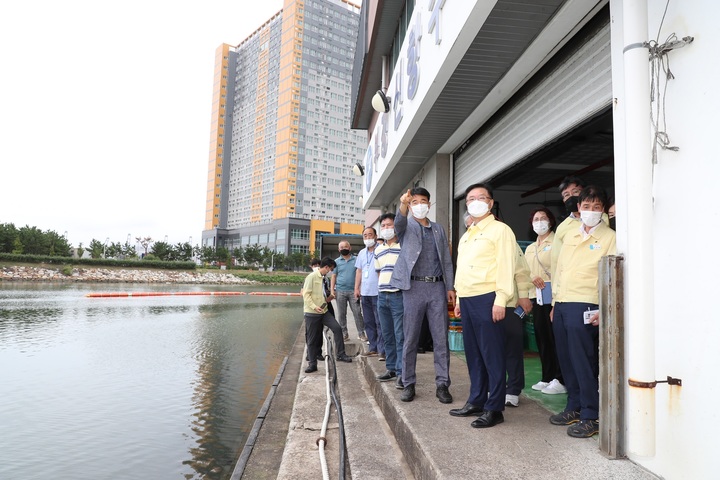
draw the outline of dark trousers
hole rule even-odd
[[[329,328],[333,334],[335,345],[335,356],[345,354],[345,350],[342,330],[340,326],[333,315],[329,311],[324,314],[320,314],[304,313],[306,333],[306,341],[308,352],[307,358],[310,365],[314,365],[317,361],[317,357],[321,352],[322,343],[323,327]]]
[[[524,357],[523,332],[524,334],[523,320],[514,312],[515,308],[506,307],[505,319],[501,322],[505,327],[506,339],[505,345],[506,351],[506,367],[507,371],[506,390],[506,394],[513,395],[519,395],[525,386]]]
[[[322,335],[320,335],[314,340],[317,344],[318,349],[321,353],[323,340]],[[327,306],[328,308],[328,312],[335,318],[334,310],[331,302],[328,302]],[[308,338],[308,332],[307,325],[306,323],[305,328],[306,345],[310,345]],[[308,347],[306,354],[307,354],[306,359],[308,362],[310,359],[309,353],[310,351]]]
[[[434,356],[435,382],[436,386],[450,386],[449,368],[448,327],[447,293],[443,282],[432,282],[412,281],[410,290],[403,291],[403,307],[404,311],[403,328],[404,340],[402,358],[402,379],[403,385],[416,384],[416,371],[417,349],[424,316],[427,315],[430,330],[434,346]]]
[[[476,406],[493,411],[501,411],[505,409],[506,383],[505,379],[506,367],[506,331],[503,321],[496,323],[492,322],[492,309],[495,298],[495,292],[471,297],[460,298],[460,305],[464,346],[471,386],[468,402]]]
[[[365,331],[369,344],[369,351],[374,351],[384,355],[385,349],[383,341],[382,333],[378,317],[378,296],[361,296],[361,302]]]
[[[551,305],[539,305],[533,300],[533,322],[536,342],[541,363],[541,368],[542,372],[541,381],[548,383],[555,379],[564,384],[564,382],[556,352],[555,341],[552,324],[550,317]]]
[[[568,392],[566,411],[580,411],[581,420],[597,420],[599,416],[599,354],[598,350],[599,334],[599,327],[584,323],[583,316],[584,311],[597,309],[598,305],[576,302],[556,302],[554,307],[553,326],[558,356]]]

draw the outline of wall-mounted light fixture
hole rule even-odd
[[[363,176],[364,174],[364,168],[359,161],[351,168],[356,176]]]
[[[371,102],[373,107],[376,111],[381,113],[385,113],[389,112],[391,100],[388,98],[382,90],[378,90],[373,97]]]

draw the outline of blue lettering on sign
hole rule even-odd
[[[371,144],[366,152],[365,169],[365,173],[366,189],[368,192],[371,190],[372,182],[372,178],[373,148]]]
[[[422,29],[420,21],[420,12],[416,13],[417,17],[417,21],[412,27],[409,33],[407,55],[407,71],[408,79],[407,96],[410,100],[414,99],[418,89],[419,79],[419,71],[420,67],[419,63],[420,57],[420,43],[422,36]]]
[[[428,10],[432,11],[430,19],[428,26],[428,33],[431,33],[435,32],[435,44],[438,45],[441,43],[440,20],[440,15],[441,11],[445,4],[446,0],[429,0]]]
[[[388,147],[388,132],[389,122],[388,118],[389,116],[386,112],[381,115],[381,127],[380,125],[381,143],[380,155],[383,160],[386,156]],[[377,163],[375,167],[377,170]]]
[[[403,104],[402,87],[403,72],[402,63],[403,61],[401,57],[398,61],[399,67],[397,71],[397,75],[395,80],[396,86],[394,99],[392,103],[393,107],[393,111],[395,115],[394,120],[394,130],[397,131],[402,121],[403,117],[403,113],[402,104]]]

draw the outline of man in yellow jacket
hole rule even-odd
[[[323,286],[324,277],[335,268],[335,261],[329,257],[321,259],[320,268],[308,275],[305,280],[302,291],[304,304],[303,308],[306,332],[306,344],[308,351],[308,366],[305,370],[305,374],[317,371],[317,358],[320,353],[321,338],[323,326],[328,327],[333,333],[335,343],[337,359],[344,362],[352,362],[351,358],[346,355],[341,328],[333,315],[328,312],[328,301]]]
[[[599,262],[602,257],[616,254],[616,243],[615,232],[601,219],[607,204],[607,197],[603,189],[595,186],[588,186],[579,194],[579,205],[580,221],[575,229],[568,231],[564,237],[553,279],[553,309],[551,313],[558,357],[568,393],[567,405],[564,411],[550,417],[551,424],[568,426],[568,435],[579,438],[589,437],[598,432],[599,421],[599,396],[598,389],[599,359],[598,345],[599,337]]]

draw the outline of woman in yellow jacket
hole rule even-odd
[[[536,341],[541,362],[541,380],[535,384],[531,388],[546,394],[562,394],[566,393],[556,352],[554,335],[550,318],[552,289],[550,272],[552,247],[554,239],[555,217],[549,209],[542,207],[532,211],[529,220],[530,224],[537,235],[537,241],[526,248],[525,258],[529,266],[534,289],[530,293],[530,298],[536,298],[536,292],[541,293],[545,301],[537,297],[533,302],[533,321]]]

